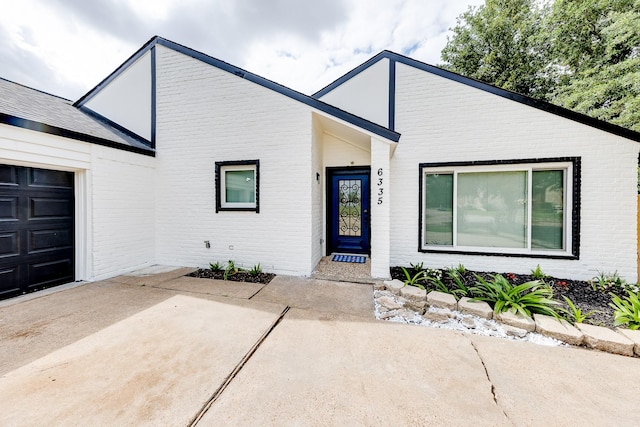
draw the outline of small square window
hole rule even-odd
[[[236,161],[216,162],[216,212],[228,210],[253,211],[259,212],[259,160],[251,160],[249,161]]]

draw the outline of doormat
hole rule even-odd
[[[364,263],[366,262],[366,258],[365,256],[343,255],[334,255],[332,259],[332,261],[339,262],[360,263]]]

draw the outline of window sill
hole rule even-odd
[[[453,254],[470,255],[493,256],[508,257],[531,258],[559,259],[572,260],[576,260],[580,257],[566,251],[540,252],[532,252],[500,251],[499,249],[493,250],[477,250],[466,248],[441,248],[425,247],[423,248],[419,248],[418,252],[429,253],[438,253]]]

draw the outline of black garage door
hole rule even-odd
[[[0,299],[9,297],[73,281],[74,277],[74,173],[5,165],[0,165]]]

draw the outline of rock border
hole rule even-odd
[[[534,342],[539,341],[537,337],[527,337],[533,333],[543,336],[562,344],[584,347],[626,356],[640,356],[640,331],[621,329],[612,330],[605,327],[583,324],[572,325],[564,320],[559,320],[554,317],[536,314],[532,318],[507,312],[495,316],[490,306],[484,301],[472,301],[464,296],[458,302],[453,295],[437,291],[428,292],[417,287],[406,285],[401,280],[393,279],[375,287],[374,296],[375,315],[377,319],[388,320],[442,327],[456,320],[467,332],[523,339]],[[555,344],[550,341],[543,344]],[[486,333],[478,332],[484,329]],[[456,327],[450,329],[461,329]]]

